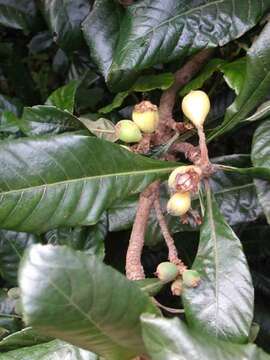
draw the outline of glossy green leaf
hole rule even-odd
[[[145,351],[141,337],[140,316],[143,312],[158,313],[158,311],[149,298],[134,284],[117,271],[97,260],[95,256],[90,256],[82,252],[78,252],[66,247],[59,247],[37,245],[32,247],[22,263],[20,274],[20,282],[25,322],[43,333],[67,341],[72,344],[97,353],[110,360],[129,359]]]
[[[148,278],[144,279],[135,281],[136,285],[138,285],[141,290],[150,296],[154,296],[159,293],[164,286],[164,283],[159,280],[160,279],[154,278]]]
[[[52,338],[45,336],[39,334],[30,327],[28,327],[19,331],[7,336],[0,341],[0,351],[8,351],[24,347],[32,346],[43,343],[48,342],[52,340]]]
[[[169,88],[173,83],[174,81],[174,77],[172,73],[160,73],[162,74],[152,75],[146,75],[139,77],[135,83],[132,88],[133,91],[140,92],[144,92],[151,91],[157,89],[165,90]]]
[[[85,350],[80,349],[62,341],[58,340],[53,341],[29,347],[22,348],[5,353],[0,356],[0,360],[57,360],[61,359],[68,360],[99,360],[98,356]]]
[[[219,360],[245,359],[246,360],[269,360],[270,356],[254,345],[252,344],[242,345],[216,340],[215,338],[206,336],[203,331],[198,333],[190,330],[183,322],[176,318],[172,319],[159,318],[146,314],[142,316],[143,335],[146,346],[152,360]]]
[[[107,234],[108,230],[108,221],[105,212],[98,223],[92,226],[76,227],[58,227],[57,229],[49,230],[44,236],[48,244],[57,245],[67,245],[76,250],[80,250],[84,251],[88,254],[95,255],[101,259],[103,259],[105,255],[105,238]]]
[[[99,113],[103,113],[104,114],[109,113],[115,109],[119,108],[123,103],[126,98],[130,95],[130,92],[128,91],[123,91],[125,92],[120,92],[116,95],[111,103],[105,106],[100,109],[99,108]]]
[[[201,277],[200,285],[195,288],[184,288],[183,297],[185,312],[189,325],[193,328],[217,338],[226,340],[237,343],[244,343],[247,341],[253,316],[253,304],[254,300],[253,287],[251,278],[245,256],[243,252],[241,243],[230,227],[225,221],[219,210],[218,206],[211,194],[210,190],[207,190],[207,203],[205,211],[205,218],[201,228],[199,248],[192,268],[198,271]]]
[[[127,88],[131,81],[134,81],[139,71],[157,64],[168,62],[190,55],[196,50],[208,47],[222,46],[234,39],[241,36],[256,24],[265,11],[270,8],[270,1],[257,0],[250,2],[235,2],[231,0],[207,1],[201,0],[183,1],[179,2],[172,0],[166,1],[166,11],[164,11],[164,1],[159,0],[153,5],[150,0],[144,0],[127,7],[125,14],[109,0],[100,0],[95,2],[94,8],[84,22],[83,27],[84,35],[96,62],[106,79],[116,89]]]
[[[269,94],[270,88],[270,23],[268,23],[253,44],[247,54],[246,72],[244,84],[243,84],[241,89],[233,104],[228,109],[226,115],[222,124],[210,133],[208,139],[210,140],[230,130],[244,119],[259,105],[264,101],[265,97]]]
[[[80,128],[80,123],[78,119],[69,112],[61,110],[54,106],[44,105],[37,105],[32,107],[25,107],[22,118],[20,122],[20,127],[23,133],[29,136],[47,134],[57,134],[62,132],[66,130],[72,130]]]
[[[5,111],[2,113],[0,127],[0,132],[7,134],[15,134],[19,132],[20,132],[20,120],[13,112],[9,111]]]
[[[264,210],[268,223],[270,223],[270,120],[268,119],[258,127],[255,133],[253,138],[252,151],[251,155],[253,164],[256,167],[264,167],[269,174],[269,178],[265,180],[255,180],[255,183],[258,195],[259,200]]]
[[[0,230],[0,273],[1,277],[7,281],[11,285],[17,285],[17,274],[20,261],[23,254],[26,248],[31,245],[39,241],[38,236],[31,234],[26,233],[22,233],[11,231]]]
[[[54,39],[59,45],[62,48],[69,51],[77,49],[82,45],[82,41],[81,24],[89,12],[90,10],[90,4],[88,0],[44,0],[42,3],[42,7],[44,15]]]
[[[242,58],[238,59],[233,62],[226,64],[225,64],[221,67],[221,71],[223,72],[225,80],[230,88],[232,88],[238,96],[241,91],[245,82],[246,76],[246,69],[247,61],[246,56]]]
[[[99,219],[102,213],[116,201],[125,198],[130,195],[141,192],[147,185],[157,179],[164,179],[178,164],[146,158],[132,153],[115,144],[95,138],[81,135],[65,134],[51,137],[22,138],[16,141],[4,141],[0,143],[0,197],[1,201],[0,214],[0,222],[2,228],[20,231],[35,232],[41,232],[61,226],[90,225],[95,224]]]
[[[113,54],[117,44],[119,34],[120,24],[124,15],[124,10],[121,5],[110,0],[96,0],[92,10],[83,23],[83,27],[82,28],[85,39],[90,49],[91,55],[98,66],[101,72],[106,79],[108,78],[109,72],[112,62]]]
[[[34,0],[0,0],[0,24],[3,26],[26,31],[24,32],[29,32],[34,26],[37,20],[37,10],[36,5]]]
[[[261,120],[269,116],[270,114],[270,101],[266,101],[266,102],[259,106],[255,113],[247,118],[241,121],[241,123],[247,124],[254,121]]]
[[[207,79],[208,80],[215,72],[219,71],[220,68],[226,61],[222,59],[217,58],[213,59],[212,59],[203,67],[198,76],[197,76],[193,79],[186,85],[183,88],[180,92],[180,96],[184,96],[192,90],[196,90],[201,88]]]
[[[64,111],[65,110],[71,113],[73,113],[74,109],[75,97],[77,89],[79,85],[79,81],[74,80],[56,90],[50,95],[45,104],[50,106],[54,106],[59,109]]]
[[[113,122],[105,118],[100,118],[96,120],[92,120],[85,117],[80,117],[79,119],[88,130],[99,138],[109,141],[114,142],[118,140],[118,137],[116,133],[115,126]]]

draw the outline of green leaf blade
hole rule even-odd
[[[189,324],[194,328],[220,339],[227,340],[238,343],[244,343],[248,340],[248,336],[253,316],[254,290],[246,259],[244,255],[240,241],[223,218],[214,199],[211,197],[211,193],[207,190],[207,201],[206,216],[201,229],[200,242],[198,252],[192,268],[198,271],[201,276],[201,281],[198,287],[194,289],[188,288],[184,289],[183,297],[186,314]]]
[[[158,311],[147,296],[142,293],[139,288],[115,270],[105,265],[94,257],[65,247],[41,246],[37,245],[32,247],[23,262],[20,273],[20,283],[25,320],[39,331],[47,335],[56,337],[69,342],[74,345],[100,354],[109,359],[129,359],[145,351],[142,340],[139,315],[143,312],[157,313]]]
[[[96,223],[104,211],[110,207],[116,199],[122,199],[132,194],[139,193],[152,182],[158,179],[165,179],[168,175],[178,164],[155,160],[137,155],[123,149],[119,146],[96,138],[81,135],[66,134],[58,136],[29,138],[23,138],[16,141],[5,141],[0,144],[0,198],[1,202],[0,213],[1,227],[6,229],[40,233],[61,226],[91,225]]]
[[[253,164],[256,167],[261,167],[265,168],[265,172],[269,173],[269,177],[268,181],[264,180],[254,180],[259,200],[263,208],[268,223],[270,223],[270,120],[265,120],[257,129],[254,134],[253,138],[252,151],[251,155]]]

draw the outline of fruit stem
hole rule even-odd
[[[199,144],[201,156],[201,166],[206,167],[210,164],[208,153],[208,149],[206,143],[206,139],[203,127],[202,126],[198,126],[200,127],[197,127],[199,139]]]
[[[157,218],[162,233],[168,248],[168,257],[169,261],[173,263],[178,266],[178,268],[181,275],[187,268],[180,258],[179,260],[177,249],[174,243],[173,237],[172,237],[170,233],[162,211],[160,202],[159,197],[154,201],[154,205]]]
[[[129,280],[140,280],[145,278],[144,270],[141,263],[141,257],[144,244],[144,237],[151,208],[156,197],[156,193],[158,189],[159,185],[159,181],[156,181],[149,186],[141,193],[135,219],[130,237],[128,249],[126,257],[126,275]]]

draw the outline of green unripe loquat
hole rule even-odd
[[[133,143],[138,142],[142,139],[142,135],[139,128],[138,127],[133,121],[129,120],[122,120],[117,123],[116,127],[116,131],[118,138],[124,142],[129,143]]]
[[[171,285],[171,291],[174,296],[180,296],[182,293],[183,283],[182,279],[178,278],[176,280],[175,279]]]
[[[184,192],[186,193],[175,193],[169,200],[167,204],[167,211],[170,215],[175,216],[181,216],[185,214],[190,209],[191,205],[191,197],[189,192]]]
[[[166,283],[174,280],[179,274],[179,273],[178,269],[176,265],[170,262],[163,262],[159,264],[156,270],[156,274],[159,279],[163,282]]]
[[[187,270],[183,272],[182,276],[184,285],[186,285],[188,287],[194,287],[198,286],[198,285],[200,281],[200,277],[199,273],[195,270]]]
[[[132,113],[132,119],[140,129],[142,132],[147,133],[152,133],[156,130],[158,125],[159,119],[158,109],[157,106],[148,101],[142,101],[142,102],[136,105]]]
[[[196,91],[192,91],[185,96],[182,101],[182,110],[185,116],[193,123],[196,128],[201,127],[202,127],[207,116],[210,110],[210,101],[208,95],[204,92],[200,90],[194,90]]]

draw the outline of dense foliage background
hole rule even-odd
[[[0,0],[0,324],[0,359],[37,360],[68,359],[72,360],[109,359],[130,359],[145,353],[153,359],[270,359],[270,307],[269,237],[270,233],[270,47],[269,0],[180,0],[145,0],[131,1],[97,0]],[[162,93],[174,84],[174,73],[204,47],[216,50],[194,78],[178,91],[173,116],[176,121],[183,121],[179,102],[190,90],[202,88],[209,94],[212,106],[206,124],[209,154],[213,163],[233,167],[215,172],[211,178],[211,195],[194,198],[193,208],[200,210],[200,199],[206,214],[202,227],[183,224],[176,218],[165,216],[182,258],[186,264],[199,270],[202,276],[202,285],[195,289],[185,289],[182,299],[171,295],[169,286],[164,286],[157,296],[158,301],[169,307],[185,309],[185,315],[175,316],[168,312],[161,312],[152,302],[144,285],[140,288],[123,276],[127,246],[137,207],[139,194],[156,179],[165,180],[178,164],[159,160],[168,149],[168,142],[152,148],[145,156],[135,154],[122,148],[114,132],[115,124],[122,119],[129,119],[134,105],[146,99],[158,105]],[[147,277],[153,277],[157,264],[167,259],[167,250],[153,211],[146,232],[142,261]],[[176,139],[197,144],[196,133],[192,129]],[[161,191],[162,203],[164,207],[168,198],[167,184],[164,180]],[[179,155],[179,162],[186,162],[185,158]]]

